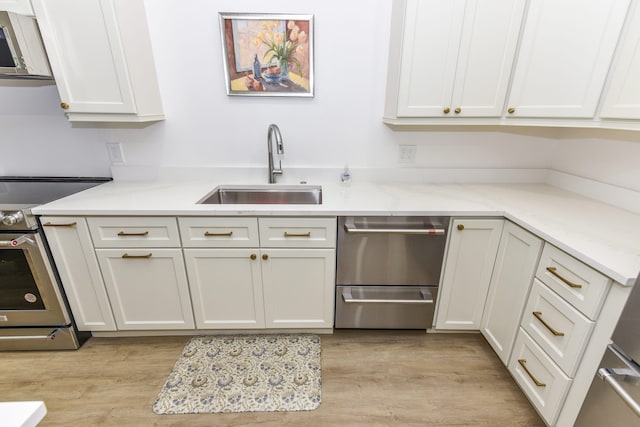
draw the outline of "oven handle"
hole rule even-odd
[[[407,304],[433,304],[434,302],[430,292],[421,289],[420,292],[423,298],[418,300],[392,299],[362,299],[354,298],[351,292],[351,288],[344,288],[342,291],[342,297],[345,303],[384,303]]]
[[[61,331],[60,328],[58,328],[53,330],[50,334],[46,335],[34,335],[12,336],[0,336],[0,340],[21,340],[42,339],[48,339],[52,340],[55,339],[57,334]]]
[[[414,228],[394,229],[388,229],[384,228],[376,229],[371,228],[363,229],[358,228],[354,225],[345,223],[344,228],[346,232],[356,234],[374,233],[383,234],[411,234],[434,235],[446,235],[446,230],[442,228],[412,229]]]
[[[0,241],[0,247],[16,247],[24,243],[29,243],[27,244],[35,245],[35,241],[27,235],[23,235],[15,239],[10,240],[6,240]]]

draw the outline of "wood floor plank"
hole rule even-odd
[[[49,411],[40,426],[253,426],[384,426],[543,426],[543,423],[492,350],[479,334],[427,334],[415,331],[357,331],[341,330],[332,335],[322,335],[322,403],[317,410],[305,412],[177,415],[154,415],[151,406],[189,337],[97,338],[91,338],[79,351],[47,352],[0,352],[0,393],[2,401],[44,400]]]

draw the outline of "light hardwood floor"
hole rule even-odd
[[[0,352],[0,401],[44,400],[48,413],[41,426],[272,426],[513,426],[540,426],[544,425],[490,347],[479,334],[427,334],[415,331],[338,331],[332,335],[322,335],[322,403],[317,410],[305,412],[187,415],[155,415],[150,407],[189,337],[101,338],[92,338],[78,351],[50,352]]]

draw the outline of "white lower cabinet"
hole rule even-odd
[[[435,327],[441,330],[479,330],[489,286],[504,223],[503,219],[454,219],[450,228],[451,234],[445,260],[444,271],[438,299],[438,306]]]
[[[260,258],[258,250],[253,248],[231,249],[213,248],[199,249],[184,249],[185,261],[190,284],[193,308],[197,329],[256,329],[265,327],[264,317],[263,298]]]
[[[544,241],[509,221],[506,221],[502,234],[481,323],[481,332],[485,338],[505,365],[507,364],[518,329],[523,310],[536,269]]]
[[[82,217],[40,217],[41,222],[76,323],[78,330],[85,331],[116,331],[116,326],[109,300],[94,250],[86,220]]]
[[[515,380],[548,425],[553,425],[564,402],[568,390],[571,384],[571,380],[532,339],[526,332],[521,329],[515,344],[508,368]]]
[[[262,249],[262,270],[266,328],[333,328],[335,277],[335,249]]]
[[[198,329],[311,328],[332,328],[334,311],[336,218],[234,218],[215,217],[211,218],[178,218],[192,297],[192,303]]]
[[[194,324],[188,283],[181,250],[176,248],[136,248],[134,249],[97,249],[96,252],[117,325],[119,330],[194,329]]]

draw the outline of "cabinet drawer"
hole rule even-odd
[[[558,294],[589,318],[595,321],[611,283],[610,279],[569,255],[551,245],[546,244],[539,263],[536,276]]]
[[[178,221],[183,247],[259,247],[258,227],[258,223],[256,218],[179,218]]]
[[[593,328],[594,323],[584,316],[538,280],[535,279],[522,320],[522,328],[527,331],[536,343],[551,357],[566,374],[572,377],[575,373],[583,352]]]
[[[154,247],[180,247],[180,242],[176,219],[172,217],[93,217],[87,219],[90,231],[95,247],[100,248]]]
[[[548,425],[554,425],[571,383],[571,378],[567,377],[562,371],[531,338],[524,330],[520,328],[508,367],[509,371],[525,394]]]
[[[296,247],[321,248],[331,248],[335,247],[337,226],[336,223],[336,218],[259,218],[260,241],[261,247],[283,247],[292,248]]]

